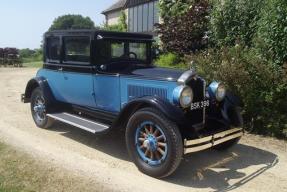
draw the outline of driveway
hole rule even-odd
[[[185,157],[177,172],[172,176],[163,180],[154,179],[140,173],[130,160],[126,151],[123,131],[115,131],[105,135],[99,136],[95,136],[70,126],[65,125],[61,123],[56,123],[51,130],[44,130],[36,128],[30,114],[30,105],[20,103],[20,94],[24,92],[27,81],[35,75],[37,69],[18,69],[0,68],[0,139],[5,142],[19,149],[48,164],[53,164],[82,177],[88,180],[92,185],[99,182],[105,186],[107,191],[138,191],[143,192],[148,191],[152,192],[181,191],[240,191],[244,192],[249,191],[266,191],[270,192],[287,191],[287,146],[286,142],[270,138],[266,138],[247,134],[238,145],[226,152],[220,152],[213,150],[209,150],[193,154]]]

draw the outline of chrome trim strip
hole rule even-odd
[[[241,128],[236,128],[222,132],[209,136],[203,138],[192,140],[185,140],[184,143],[184,154],[192,153],[204,150],[220,144],[233,139],[240,137],[244,135],[243,129]],[[200,145],[198,146],[194,146],[193,148],[193,145]]]
[[[203,123],[205,126],[206,120],[206,106],[204,106],[203,111]],[[205,100],[206,92],[206,88],[207,84],[205,80],[203,80],[204,84],[203,93],[204,100]]]

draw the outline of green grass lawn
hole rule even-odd
[[[32,61],[34,62],[23,63],[24,68],[25,67],[32,68],[41,68],[43,65],[43,61]]]
[[[54,166],[48,163],[45,163],[38,159],[33,158],[30,156],[12,147],[0,142],[0,192],[34,192],[57,191],[67,191],[71,192],[86,191],[102,191],[101,186],[94,183],[89,183],[92,181],[87,181],[75,175],[70,172]]]

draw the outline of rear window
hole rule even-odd
[[[58,62],[60,61],[61,49],[60,38],[58,37],[48,37],[46,40],[46,57],[47,61],[52,62]]]
[[[90,62],[90,37],[64,37],[64,41],[65,55],[64,60],[65,62],[74,63],[83,63],[85,64]]]

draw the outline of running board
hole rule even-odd
[[[99,133],[107,131],[110,127],[107,125],[103,125],[105,124],[95,122],[73,114],[65,113],[66,112],[62,113],[47,114],[47,116],[51,118],[62,122],[73,126],[84,130],[96,134],[94,133]]]

